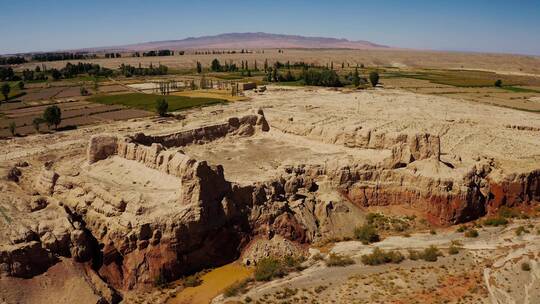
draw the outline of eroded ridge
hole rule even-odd
[[[31,218],[38,220],[48,217],[49,226],[27,224],[1,252],[2,271],[10,276],[29,277],[42,272],[57,261],[57,256],[74,257],[79,261],[90,261],[100,278],[118,290],[128,290],[142,284],[152,284],[159,278],[172,280],[199,270],[224,264],[240,258],[247,264],[269,255],[306,251],[305,244],[328,238],[350,236],[355,226],[363,221],[363,207],[399,205],[427,214],[430,220],[442,224],[458,223],[478,218],[503,205],[510,206],[538,201],[540,196],[540,171],[536,169],[509,174],[502,170],[499,158],[483,157],[462,161],[460,156],[442,152],[441,135],[418,130],[389,130],[360,122],[353,128],[340,128],[340,119],[311,121],[276,117],[270,107],[271,126],[262,110],[237,118],[229,118],[224,122],[165,135],[135,134],[131,136],[95,135],[88,142],[87,157],[77,169],[58,170],[48,164],[33,179],[35,207]],[[224,152],[232,146],[237,155]],[[226,172],[250,172],[240,175]],[[65,216],[53,219],[53,213]],[[43,203],[38,196],[47,197]]]
[[[262,111],[257,113],[230,119],[225,123],[208,126],[164,136],[149,136],[141,134],[121,138],[109,135],[94,136],[90,139],[87,158],[89,163],[82,178],[59,178],[52,188],[57,195],[61,196],[73,213],[80,215],[89,230],[101,243],[103,259],[98,272],[104,280],[119,289],[130,289],[140,284],[153,283],[157,277],[163,276],[170,280],[191,272],[229,262],[239,257],[245,248],[250,248],[247,260],[259,258],[270,253],[252,246],[252,239],[269,239],[280,234],[284,244],[301,251],[306,249],[295,245],[312,241],[323,236],[348,234],[359,214],[351,204],[340,202],[336,192],[336,201],[318,198],[319,182],[325,171],[324,166],[285,166],[280,174],[270,180],[248,184],[238,184],[225,179],[223,167],[194,159],[179,149],[194,144],[202,145],[227,137],[238,140],[266,133],[270,129]],[[108,176],[113,169],[117,177]]]

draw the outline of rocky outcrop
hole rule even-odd
[[[384,149],[392,150],[395,155],[394,159],[398,160],[402,159],[405,163],[409,163],[415,160],[420,160],[433,157],[439,160],[440,154],[440,140],[438,136],[428,133],[392,132],[382,131],[366,128],[359,126],[340,128],[329,128],[324,125],[320,125],[308,126],[287,121],[285,122],[281,121],[273,124],[273,127],[283,132],[301,136],[332,144],[341,145],[352,148],[371,149],[383,150]]]
[[[511,177],[496,177],[497,165],[492,159],[480,159],[468,170],[456,172],[449,163],[441,161],[440,137],[426,133],[387,133],[359,128],[342,133],[313,128],[302,132],[304,136],[354,149],[372,149],[385,150],[380,162],[327,165],[321,164],[282,166],[277,176],[251,184],[236,184],[225,179],[224,167],[193,158],[179,149],[188,145],[206,143],[227,136],[250,136],[270,129],[262,111],[237,118],[229,118],[227,122],[166,135],[146,135],[141,133],[125,137],[98,135],[91,137],[87,151],[88,163],[83,169],[100,168],[100,164],[113,164],[148,175],[158,174],[160,182],[172,181],[174,189],[165,195],[150,199],[154,192],[152,188],[145,188],[150,181],[121,183],[113,182],[102,184],[93,176],[89,179],[77,175],[59,176],[49,167],[36,177],[35,188],[39,194],[50,195],[61,201],[69,216],[72,227],[60,233],[54,229],[27,234],[25,243],[36,242],[44,252],[85,260],[100,247],[94,267],[105,281],[121,291],[152,283],[159,277],[171,280],[199,270],[224,264],[237,259],[244,250],[244,260],[252,262],[273,252],[282,254],[301,253],[304,245],[324,239],[350,236],[363,217],[357,206],[407,204],[428,214],[432,220],[444,224],[462,222],[477,218],[502,205],[537,200],[540,192],[537,172]],[[34,214],[50,208],[51,202],[35,203],[31,206]],[[334,196],[322,195],[321,187],[337,190]],[[288,126],[285,131],[291,133],[302,131]],[[13,259],[6,263],[12,270],[14,263]]]
[[[96,135],[92,136],[89,142],[87,150],[87,159],[90,164],[116,154],[127,159],[139,161],[152,168],[165,168],[173,157],[172,153],[159,155],[165,148],[180,147],[194,143],[202,143],[214,140],[228,135],[251,136],[258,130],[265,132],[269,131],[269,126],[264,115],[263,111],[259,109],[256,114],[250,114],[239,118],[235,117],[230,117],[226,123],[211,125],[167,135],[161,136],[146,135],[142,133],[138,133],[131,137],[119,138],[112,135]]]
[[[9,170],[6,177],[9,181],[18,182],[19,182],[22,173],[19,168],[18,168],[15,166],[10,169]]]
[[[18,222],[10,232],[10,243],[0,245],[0,275],[28,278],[46,271],[49,267],[57,262],[59,257],[71,257],[78,261],[87,261],[93,258],[93,248],[88,236],[81,224],[73,219],[59,205],[45,203],[31,213],[34,220]]]
[[[131,139],[132,142],[148,146],[155,144],[159,144],[166,148],[175,147],[179,147],[194,143],[202,143],[207,142],[229,135],[235,135],[248,136],[252,135],[259,130],[265,132],[269,131],[269,126],[262,110],[258,110],[256,114],[250,114],[239,118],[235,117],[229,118],[227,122],[220,124],[216,124],[202,127],[177,133],[161,136],[152,136],[139,133],[134,135]]]
[[[391,146],[392,157],[388,161],[386,164],[387,167],[394,168],[404,167],[417,160],[430,159],[430,158],[440,160],[440,138],[427,133],[423,133],[421,134],[415,134],[411,135],[401,134],[395,137],[395,144]],[[381,148],[387,147],[384,143]]]
[[[156,216],[141,203],[124,197],[117,193],[113,194],[97,185],[70,183],[59,177],[57,191],[65,193],[64,202],[71,212],[80,216],[86,227],[102,246],[102,264],[98,267],[100,276],[118,289],[130,289],[141,284],[152,284],[158,276],[174,279],[191,272],[227,263],[237,258],[249,240],[257,236],[266,240],[280,239],[296,243],[307,243],[322,237],[319,230],[323,227],[327,232],[340,225],[348,227],[350,234],[359,217],[338,201],[329,207],[327,203],[316,199],[317,183],[314,179],[323,172],[320,167],[289,167],[284,169],[283,176],[269,181],[251,185],[239,185],[226,181],[222,166],[210,166],[204,161],[198,161],[179,151],[169,149],[160,143],[139,142],[136,137],[116,141],[115,156],[139,163],[154,170],[178,178],[178,195],[174,201],[163,204],[170,207],[166,217]],[[246,116],[238,121],[230,120],[229,124],[235,130],[242,130],[242,126],[259,126],[265,130],[263,116],[259,114]],[[235,135],[235,131],[227,134]]]
[[[433,222],[444,225],[461,223],[476,219],[490,212],[496,212],[501,205],[513,206],[530,203],[539,201],[540,192],[538,170],[517,176],[506,177],[501,180],[494,180],[492,172],[496,167],[495,163],[487,158],[479,161],[464,174],[458,178],[454,176],[445,178],[419,175],[409,170],[399,170],[381,169],[365,166],[344,168],[333,176],[334,183],[350,201],[359,206],[381,206],[407,204],[414,208],[425,211],[430,217]],[[452,170],[443,163],[433,161],[434,166],[443,170]]]
[[[302,246],[278,235],[270,239],[258,237],[252,240],[246,247],[243,252],[241,259],[244,264],[248,266],[256,264],[259,260],[270,257],[278,257],[282,258],[287,257],[307,257],[308,253],[307,247]]]
[[[527,173],[505,176],[501,179],[493,179],[488,177],[485,182],[485,188],[484,192],[488,191],[487,209],[491,211],[497,209],[502,206],[507,206],[514,207],[525,203],[540,202],[540,170],[535,170]]]
[[[34,189],[37,193],[45,195],[49,195],[53,193],[56,182],[58,178],[58,174],[52,170],[45,168],[40,172],[40,173],[35,180],[34,187]]]
[[[90,138],[87,150],[87,159],[90,164],[95,162],[101,160],[105,159],[111,155],[115,154],[117,149],[117,137],[113,135],[95,135]]]
[[[463,222],[484,215],[493,199],[488,180],[495,164],[488,160],[481,161],[458,181],[452,174],[445,178],[414,174],[416,165],[432,166],[442,172],[452,169],[440,160],[440,137],[424,133],[406,134],[381,134],[369,132],[368,139],[363,141],[358,136],[349,138],[340,137],[335,140],[349,147],[366,147],[391,150],[390,157],[378,164],[354,164],[350,166],[333,168],[315,165],[307,166],[285,167],[282,175],[272,180],[242,186],[226,181],[222,166],[210,166],[204,161],[198,161],[176,148],[191,144],[211,141],[223,136],[252,135],[256,128],[267,130],[265,116],[261,113],[232,119],[225,123],[163,136],[149,136],[142,134],[114,140],[95,140],[95,143],[110,143],[109,148],[95,148],[97,159],[107,154],[130,160],[179,179],[178,194],[167,220],[131,221],[125,225],[112,224],[108,217],[118,217],[120,221],[131,208],[136,208],[136,215],[145,215],[144,207],[127,207],[132,202],[111,195],[95,186],[69,191],[75,198],[68,204],[77,214],[82,214],[88,228],[103,245],[103,262],[98,273],[108,282],[121,289],[129,289],[141,284],[151,284],[157,276],[166,276],[169,280],[202,268],[219,265],[234,260],[252,238],[260,240],[248,247],[256,253],[247,255],[249,260],[255,262],[263,248],[290,248],[277,245],[310,243],[325,238],[349,236],[361,217],[354,205],[363,207],[377,205],[408,204],[429,214],[432,220],[442,224]],[[326,201],[318,200],[317,193],[320,180],[325,180],[342,193],[347,200]],[[532,181],[530,189],[538,186]]]

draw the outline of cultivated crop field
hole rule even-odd
[[[168,103],[169,107],[169,111],[176,111],[189,108],[210,105],[224,102],[224,100],[212,98],[178,96],[164,96],[152,94],[134,93],[92,97],[88,100],[91,102],[99,103],[107,105],[122,105],[133,108],[149,111],[154,111],[156,100],[163,97]]]
[[[253,82],[259,85],[269,84],[263,67],[266,60],[270,68],[278,61],[283,65],[290,63],[291,68],[281,67],[279,73],[283,76],[288,70],[296,79],[292,81],[278,81],[277,84],[284,86],[305,86],[304,80],[298,79],[304,70],[293,63],[303,62],[323,68],[328,67],[333,68],[341,79],[349,79],[345,87],[355,89],[350,83],[351,75],[358,69],[360,77],[367,80],[370,73],[376,70],[380,75],[380,87],[402,89],[416,93],[441,96],[465,102],[476,102],[532,112],[540,112],[540,61],[539,57],[506,55],[449,53],[396,50],[321,50],[289,49],[282,52],[271,49],[245,54],[191,54],[156,57],[130,57],[84,60],[117,71],[120,64],[146,67],[159,64],[168,66],[169,71],[164,75],[140,75],[128,76],[115,74],[111,77],[94,77],[87,74],[80,74],[72,78],[53,80],[27,82],[21,91],[16,82],[11,82],[10,102],[0,105],[0,135],[5,136],[10,135],[9,124],[14,121],[19,135],[33,133],[32,120],[40,115],[47,105],[60,103],[63,113],[63,126],[75,124],[75,120],[82,125],[153,115],[156,101],[160,96],[153,91],[157,83],[175,81],[184,85],[165,97],[169,111],[178,111],[194,107],[205,106],[228,101],[232,102],[250,99],[240,95],[233,96],[230,89],[218,90],[186,87],[186,79],[201,79],[202,74],[207,79],[216,82]],[[248,75],[245,70],[227,71],[210,71],[210,62],[215,59],[239,66],[241,61],[247,61],[251,70]],[[15,71],[32,68],[42,63],[30,63],[14,66]],[[62,68],[68,61],[46,62],[48,68]],[[202,73],[196,71],[196,62],[202,63]],[[503,83],[499,88],[494,85],[498,79]],[[140,89],[151,85],[152,90]],[[363,89],[372,89],[364,84]]]
[[[73,102],[58,103],[54,104],[60,108],[62,112],[62,122],[58,128],[74,127],[121,119],[128,119],[148,116],[153,114],[149,112],[140,110],[129,109],[121,105],[113,105],[97,104],[84,101],[77,101]],[[0,136],[6,136],[10,135],[9,124],[14,122],[16,126],[16,132],[21,135],[27,134],[36,133],[35,128],[32,123],[34,119],[41,116],[46,107],[53,103],[47,105],[33,106],[12,109],[2,111],[3,116],[0,122]],[[40,127],[41,132],[48,130],[44,123]],[[108,116],[103,114],[109,113]]]
[[[391,70],[383,74],[382,81],[385,87],[403,89],[417,93],[436,95],[443,96],[459,100],[478,102],[527,111],[540,112],[540,103],[535,101],[535,97],[540,96],[540,91],[536,87],[540,82],[540,77],[508,75],[502,75],[491,72],[477,71],[447,70],[429,70],[407,71],[397,71]],[[494,86],[495,81],[500,79],[503,85],[499,87]]]
[[[265,59],[271,62],[279,61],[284,62],[307,62],[322,65],[333,62],[336,67],[343,62],[352,66],[363,64],[367,66],[392,67],[406,69],[449,69],[497,71],[503,73],[512,73],[517,75],[540,74],[540,58],[533,56],[526,56],[503,54],[469,53],[401,50],[363,50],[331,49],[288,49],[281,53],[276,49],[265,49],[246,54],[240,54],[198,55],[190,53],[180,56],[142,57],[127,57],[108,59],[77,60],[71,62],[76,63],[80,61],[95,63],[108,68],[115,69],[123,63],[136,66],[140,63],[144,66],[148,66],[151,62],[155,65],[159,63],[167,66],[171,69],[180,70],[183,74],[187,68],[194,71],[197,60],[207,67],[216,56],[222,62],[247,60],[251,64],[257,61],[260,68]],[[47,63],[48,68],[60,68],[70,61],[56,61]],[[27,68],[34,68],[40,63],[28,63],[16,67],[20,70]]]

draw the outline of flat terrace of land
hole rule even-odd
[[[353,149],[338,145],[329,144],[299,136],[284,133],[278,130],[270,130],[270,132],[257,134],[251,137],[241,138],[225,138],[202,145],[190,145],[182,148],[187,154],[198,160],[204,160],[215,165],[223,165],[225,178],[230,181],[246,184],[250,184],[256,181],[267,181],[280,175],[286,166],[296,166],[300,164],[315,165],[334,168],[344,166],[353,163],[365,163],[374,165],[381,162],[386,158],[391,156],[391,151],[385,150]]]
[[[75,127],[109,121],[130,119],[151,116],[155,115],[155,101],[162,98],[168,101],[169,111],[176,111],[193,107],[210,105],[226,101],[224,99],[205,97],[175,96],[165,96],[150,94],[116,91],[111,95],[112,91],[104,92],[100,90],[100,94],[92,96],[79,96],[75,98],[63,99],[47,95],[47,99],[26,99],[0,105],[0,114],[2,118],[0,122],[0,136],[10,136],[9,125],[15,122],[17,134],[23,135],[37,133],[32,121],[36,118],[41,117],[45,109],[52,105],[58,106],[62,112],[62,121],[59,128]],[[43,88],[48,95],[51,89],[55,92],[66,92],[66,87],[55,87],[53,88]],[[105,90],[109,87],[113,90],[117,90],[119,86],[115,86],[104,86]],[[28,94],[22,97],[37,98],[35,94]],[[45,130],[46,126],[41,126],[41,130]],[[71,90],[80,88],[67,87]],[[35,91],[41,89],[31,89]]]
[[[80,60],[99,64],[116,70],[120,64],[147,67],[151,64],[162,64],[169,67],[167,75],[123,76],[116,71],[112,77],[93,77],[84,73],[73,78],[53,80],[49,74],[49,80],[25,82],[25,89],[19,89],[17,81],[11,81],[10,102],[0,105],[0,136],[5,137],[11,135],[10,124],[15,123],[15,134],[24,135],[35,133],[32,121],[46,105],[80,102],[90,102],[77,109],[62,105],[63,117],[61,128],[95,124],[105,121],[136,118],[153,115],[156,100],[163,97],[156,94],[158,83],[173,82],[180,84],[182,88],[165,97],[169,104],[169,111],[182,111],[191,107],[205,106],[224,101],[243,101],[249,99],[243,96],[232,96],[230,89],[193,89],[185,83],[197,82],[204,76],[206,80],[225,82],[229,81],[254,82],[260,85],[268,84],[262,69],[266,59],[271,67],[276,61],[293,64],[291,71],[296,78],[303,72],[298,66],[294,67],[294,63],[303,62],[321,67],[331,66],[345,84],[344,90],[354,90],[350,78],[357,66],[361,77],[367,79],[370,72],[378,71],[381,77],[379,87],[401,89],[416,93],[446,97],[465,103],[473,102],[538,113],[540,109],[540,57],[527,56],[462,53],[428,52],[401,50],[323,50],[289,49],[282,53],[271,49],[247,54],[218,54],[198,55],[187,53],[181,56],[147,57],[126,57],[110,59]],[[239,62],[247,60],[251,70],[247,77],[245,71],[225,72],[209,71],[210,63],[215,57],[222,62],[232,62],[239,66]],[[30,63],[13,67],[18,71],[44,64],[49,68],[63,68],[67,61],[54,61],[43,63]],[[302,86],[302,79],[288,82],[280,82],[279,85]],[[202,73],[196,73],[195,66],[200,61],[204,67]],[[497,79],[503,81],[499,88],[494,85]],[[363,88],[372,90],[367,83]],[[282,68],[279,73],[284,74],[286,69]],[[256,62],[259,71],[254,70]],[[21,113],[10,112],[16,109]]]
[[[320,89],[311,90],[282,88],[265,95],[255,97],[256,104],[266,106],[265,113],[273,128],[283,130],[323,141],[333,138],[339,139],[341,133],[346,134],[362,129],[377,133],[397,133],[414,134],[420,132],[438,135],[441,139],[441,157],[454,164],[456,168],[470,166],[476,157],[493,157],[508,168],[528,168],[540,163],[540,131],[540,114],[492,106],[474,102],[460,101],[442,96],[425,95],[396,90],[379,90],[349,93]]]
[[[105,105],[93,103],[85,101],[73,101],[75,102],[50,103],[46,105],[34,106],[25,106],[21,105],[21,107],[2,111],[4,118],[0,120],[0,136],[5,136],[9,135],[9,124],[13,122],[17,125],[17,133],[22,134],[36,133],[33,123],[34,119],[42,116],[44,109],[51,105],[56,105],[62,110],[62,121],[58,128],[63,128],[73,126],[80,126],[102,122],[138,118],[153,115],[152,113],[141,110],[130,109],[120,105]],[[40,129],[45,130],[47,127],[43,123]]]
[[[283,136],[269,137],[274,131],[325,144],[335,144],[327,139],[359,130],[369,130],[376,133],[400,133],[413,134],[421,132],[441,136],[441,159],[454,164],[456,168],[467,168],[478,157],[494,157],[503,167],[518,170],[532,168],[540,162],[540,114],[493,106],[465,100],[458,100],[441,95],[419,94],[402,90],[384,89],[351,92],[319,88],[297,88],[269,86],[269,90],[263,94],[253,93],[246,94],[253,100],[246,102],[236,102],[184,110],[184,120],[167,119],[158,124],[152,123],[155,118],[144,118],[136,122],[123,122],[101,121],[99,126],[35,137],[17,138],[10,141],[21,145],[6,145],[3,150],[8,154],[14,149],[23,149],[26,144],[44,139],[49,143],[57,138],[81,140],[96,132],[118,132],[129,135],[138,130],[150,134],[170,134],[182,130],[226,121],[230,117],[237,116],[259,107],[263,108],[272,130],[268,136],[259,142],[244,142],[232,143],[225,141],[221,147],[217,142],[213,148],[223,152],[215,153],[215,162],[225,164],[230,161],[234,164],[235,156],[233,150],[245,146],[262,158],[266,152],[283,161],[288,157],[305,153],[311,157],[319,153],[328,157],[331,150],[321,149],[311,141],[303,142],[296,138],[290,139]],[[201,160],[212,159],[211,155],[204,155],[193,148],[194,158],[201,154]],[[101,114],[114,119],[119,112],[106,112]],[[289,149],[285,146],[299,153],[278,153],[279,149]],[[327,133],[313,133],[318,128]],[[234,169],[224,171],[228,174],[234,174]],[[37,147],[41,144],[31,144],[27,147]],[[81,103],[76,103],[77,107],[80,111]],[[229,155],[229,160],[220,154]],[[347,150],[340,148],[340,154]],[[272,148],[265,149],[265,144]],[[92,105],[91,109],[100,107]]]
[[[540,112],[540,103],[534,100],[540,96],[540,91],[537,86],[540,81],[540,77],[518,76],[508,74],[502,75],[489,72],[464,70],[460,71],[438,70],[397,71],[387,70],[382,82],[386,88],[398,88],[417,93],[443,96],[458,100],[463,100],[483,103],[498,106],[523,110],[533,112]],[[496,80],[501,80],[503,85],[500,88],[493,85]]]
[[[283,53],[279,53],[277,49],[267,49],[262,54],[262,50],[248,54],[243,54],[197,55],[188,53],[182,56],[142,57],[126,57],[110,59],[76,60],[70,62],[75,63],[80,61],[96,63],[102,66],[115,69],[122,63],[136,66],[140,63],[144,66],[148,66],[151,62],[155,65],[159,63],[174,69],[194,69],[197,61],[201,62],[204,66],[209,66],[211,61],[216,58],[223,62],[247,60],[252,64],[254,60],[258,61],[261,68],[266,58],[271,63],[277,61],[304,62],[322,65],[332,62],[337,66],[343,63],[352,65],[361,64],[368,66],[408,68],[470,69],[478,69],[506,73],[511,72],[517,75],[540,74],[540,57],[500,54],[419,51],[403,50],[342,50],[320,49],[285,49]],[[60,68],[65,66],[68,61],[46,62],[48,68]],[[26,63],[16,69],[34,68],[42,63]]]
[[[98,185],[104,189],[107,189],[119,197],[124,197],[132,202],[137,202],[144,201],[145,208],[150,208],[161,209],[157,206],[170,202],[175,203],[180,195],[180,179],[172,175],[163,174],[157,170],[151,169],[137,162],[130,161],[120,157],[115,156],[108,159],[91,165],[85,166],[81,173],[85,176],[84,180],[88,181],[90,185]]]

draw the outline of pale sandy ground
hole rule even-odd
[[[262,106],[271,125],[278,132],[284,125],[291,125],[302,132],[320,126],[337,133],[358,128],[364,128],[382,132],[416,133],[423,132],[441,136],[442,158],[456,166],[456,173],[474,163],[477,157],[492,157],[497,161],[500,170],[518,172],[534,169],[540,162],[540,139],[536,130],[540,129],[540,115],[533,113],[457,100],[439,96],[423,95],[397,90],[373,90],[349,93],[317,88],[287,89],[271,87],[269,92],[262,95],[250,95],[254,99],[249,102],[240,102],[185,111],[186,119],[182,121],[170,120],[159,120],[156,124],[152,118],[87,127],[63,133],[24,137],[7,140],[0,148],[0,158],[3,162],[48,151],[66,151],[83,148],[90,135],[102,132],[111,132],[121,134],[131,134],[138,132],[164,134],[176,132],[181,128],[188,128],[225,121],[228,117],[241,115]],[[279,141],[294,142],[299,146],[318,151],[332,151],[323,143],[324,137],[313,138],[291,139],[274,132],[267,136],[268,146],[264,141],[259,145],[263,150],[274,151]],[[354,154],[364,153],[368,158],[372,157],[369,151],[358,151]],[[526,127],[530,130],[520,130],[511,126]],[[341,151],[345,148],[333,147]]]
[[[519,225],[540,224],[539,219],[520,221],[506,227],[481,229],[479,238],[466,238],[462,234],[447,229],[439,231],[436,235],[425,233],[413,234],[409,237],[397,236],[389,237],[378,243],[367,245],[354,241],[336,243],[330,251],[354,259],[356,264],[345,267],[328,267],[322,262],[308,262],[311,266],[300,272],[291,274],[284,278],[256,286],[240,297],[232,298],[216,297],[212,303],[232,303],[236,300],[244,300],[249,297],[255,300],[267,299],[269,303],[281,303],[274,297],[285,290],[294,290],[296,294],[289,296],[287,300],[306,303],[450,303],[535,303],[540,300],[540,276],[539,257],[540,236],[534,232],[516,237],[515,230]],[[361,256],[372,252],[373,248],[378,247],[385,250],[399,250],[407,257],[408,250],[422,250],[432,245],[440,249],[444,256],[439,258],[437,262],[414,261],[406,260],[398,265],[390,264],[375,266],[369,266],[361,264]],[[462,249],[458,255],[449,255],[447,250],[453,240],[462,242]],[[520,269],[521,262],[528,262],[532,271],[524,271]],[[321,286],[326,287],[323,291],[316,291]]]
[[[105,187],[118,187],[127,193],[141,184],[146,186],[146,199],[153,204],[175,195],[172,185],[178,182],[153,175],[136,164],[127,164],[122,160],[112,158],[90,168],[83,166],[87,141],[91,135],[105,132],[126,135],[142,132],[154,134],[167,134],[203,125],[223,122],[231,116],[238,116],[262,107],[273,131],[263,136],[233,141],[227,139],[198,147],[190,147],[190,152],[224,164],[225,173],[242,182],[248,179],[245,169],[255,179],[278,166],[294,161],[318,162],[347,160],[376,162],[385,156],[383,151],[380,156],[367,149],[351,149],[324,140],[329,136],[313,134],[305,137],[302,133],[323,125],[329,132],[346,132],[359,128],[368,128],[375,131],[408,133],[427,132],[441,137],[443,159],[456,165],[455,171],[444,171],[428,161],[417,162],[417,174],[434,175],[449,175],[460,174],[475,162],[478,157],[491,157],[497,162],[497,169],[506,172],[520,172],[538,168],[540,161],[540,131],[540,115],[532,113],[441,97],[390,89],[379,89],[350,93],[320,88],[282,88],[271,86],[263,95],[249,94],[253,100],[184,111],[185,120],[145,118],[86,127],[71,131],[5,140],[0,147],[0,171],[4,172],[17,161],[26,160],[42,163],[47,160],[56,160],[61,174],[77,171]],[[482,272],[487,262],[498,261],[498,257],[487,253],[491,250],[502,258],[508,255],[507,249],[521,248],[535,250],[531,245],[539,242],[538,237],[531,234],[520,238],[513,237],[511,230],[497,231],[487,229],[478,240],[466,241],[461,268],[456,267],[455,274],[466,287],[471,281],[462,275],[477,266],[471,277],[482,282],[487,277],[489,284],[474,294],[476,299],[487,299],[489,293],[499,300],[505,297],[505,276],[512,285],[513,278],[526,276],[516,270],[519,261],[512,258],[512,263],[499,262],[500,268],[494,267],[487,273]],[[305,274],[319,274],[328,281],[344,282],[360,270],[379,276],[390,268],[385,266],[370,268],[357,265],[344,268],[312,267]],[[388,248],[411,246],[423,247],[434,241],[442,247],[457,235],[452,232],[435,235],[414,235],[409,238],[389,238],[379,244]],[[338,244],[334,249],[355,256],[361,255],[368,248],[355,242]],[[533,270],[527,278],[527,286],[533,286],[538,278],[538,264],[531,263]],[[430,285],[438,280],[431,277],[431,271],[417,270]],[[416,269],[425,265],[420,262],[404,262],[403,269]],[[313,286],[313,276],[305,276],[303,272],[297,279]],[[446,258],[436,267],[452,268],[453,259]],[[527,295],[510,295],[519,299],[534,298],[532,288]],[[334,288],[328,288],[328,293],[321,292],[330,300],[333,296]],[[271,283],[270,288],[282,288],[281,281]],[[347,302],[348,291],[340,294],[343,303]],[[124,179],[120,181],[114,177],[115,172],[120,172]],[[523,126],[529,128],[521,130],[507,126]],[[446,270],[441,270],[440,276],[448,276]],[[500,278],[503,282],[496,284],[490,283]],[[374,290],[384,290],[383,286],[377,286]],[[503,271],[507,266],[514,272]],[[288,134],[283,134],[285,126]],[[515,303],[535,303],[521,301]]]
[[[225,138],[203,145],[191,145],[182,149],[196,159],[204,159],[215,165],[220,164],[224,166],[226,179],[241,183],[250,184],[256,181],[263,181],[271,179],[283,171],[283,167],[301,164],[312,165],[326,165],[330,167],[338,167],[357,162],[377,164],[392,154],[389,150],[354,149],[336,145],[323,143],[298,136],[284,133],[278,130],[273,129],[266,133],[260,134],[247,138]]]

